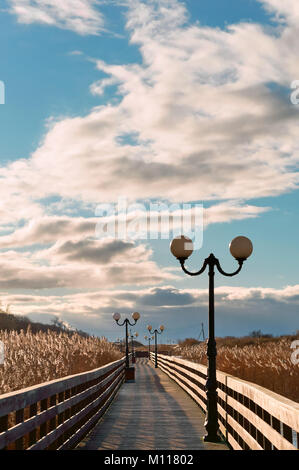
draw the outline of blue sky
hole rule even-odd
[[[101,203],[117,203],[118,197],[126,197],[130,202],[203,203],[205,221],[202,247],[187,263],[194,270],[211,251],[219,258],[226,270],[234,270],[235,262],[228,252],[228,244],[236,235],[247,235],[254,243],[254,252],[238,276],[231,279],[216,277],[217,335],[244,335],[256,328],[272,334],[292,333],[298,329],[299,290],[297,260],[298,222],[298,107],[290,102],[291,82],[299,78],[296,44],[299,10],[297,1],[259,0],[226,1],[134,0],[120,1],[66,0],[63,9],[57,0],[6,0],[0,12],[1,67],[0,76],[6,87],[6,103],[0,106],[1,216],[0,241],[3,263],[0,285],[2,303],[11,305],[11,311],[45,322],[56,316],[78,328],[113,339],[121,335],[110,319],[114,310],[126,314],[138,309],[142,315],[138,331],[142,337],[146,324],[165,324],[165,340],[199,335],[201,322],[207,325],[207,275],[192,279],[182,274],[169,252],[169,240],[97,239],[95,209]]]

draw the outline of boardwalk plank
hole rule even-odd
[[[204,415],[198,406],[178,385],[159,369],[155,369],[148,360],[143,358],[137,360],[135,372],[135,383],[126,383],[122,386],[118,395],[105,415],[77,447],[77,450],[173,450],[227,450],[226,444],[205,443],[202,439],[205,433],[204,422]]]

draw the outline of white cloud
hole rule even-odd
[[[297,170],[299,150],[297,135],[298,109],[290,103],[289,99],[275,92],[269,82],[287,88],[299,71],[296,42],[297,30],[291,22],[273,29],[263,28],[257,24],[237,24],[224,30],[185,24],[186,12],[184,5],[175,0],[146,3],[138,1],[129,2],[127,25],[133,43],[139,47],[142,57],[142,64],[112,65],[99,60],[95,64],[108,77],[91,85],[92,92],[102,94],[106,86],[118,84],[119,103],[96,107],[86,116],[53,121],[43,141],[28,161],[1,169],[0,174],[5,180],[0,192],[13,191],[38,198],[53,194],[88,202],[115,201],[118,195],[126,195],[131,199],[161,197],[174,201],[225,199],[248,199],[277,195],[297,188],[299,179]]]
[[[70,30],[82,35],[97,34],[104,29],[104,19],[102,14],[97,8],[98,0],[7,0],[10,7],[10,12],[16,16],[19,23],[29,24],[34,23],[38,23],[57,27]]]
[[[250,218],[255,218],[266,212],[271,209],[268,207],[260,207],[248,204],[243,204],[236,201],[225,201],[225,202],[218,204],[213,205],[205,210],[204,215],[204,226],[206,227],[211,224],[229,222],[236,220],[242,220]]]
[[[125,196],[131,201],[149,199],[180,202],[216,200],[221,202],[206,209],[205,225],[255,217],[269,209],[244,202],[249,199],[278,195],[298,188],[298,109],[289,102],[288,97],[276,92],[273,84],[285,89],[299,74],[297,43],[298,29],[297,3],[287,0],[288,11],[275,0],[263,0],[264,4],[285,18],[274,28],[245,23],[229,26],[224,30],[187,23],[187,12],[183,3],[176,0],[145,1],[128,0],[127,26],[132,43],[139,48],[142,61],[137,64],[114,65],[95,60],[96,68],[107,76],[91,85],[92,93],[101,95],[109,85],[117,88],[115,101],[93,108],[87,115],[53,120],[39,146],[29,158],[0,167],[0,212],[2,225],[33,220],[0,239],[0,248],[7,249],[40,244],[44,246],[37,253],[9,251],[1,254],[0,285],[2,289],[38,289],[53,288],[96,289],[100,287],[133,286],[133,291],[119,293],[102,291],[97,299],[90,296],[35,298],[38,303],[17,301],[21,310],[48,314],[66,309],[69,315],[97,315],[114,304],[130,308],[145,295],[149,306],[152,298],[171,312],[178,308],[173,302],[191,302],[191,306],[206,306],[206,291],[177,291],[167,287],[135,293],[137,288],[171,281],[177,277],[169,270],[160,268],[150,259],[151,252],[142,246],[125,252],[125,256],[107,251],[107,262],[96,263],[93,255],[101,256],[101,243],[91,240],[97,219],[62,215],[64,209],[72,212],[72,207],[59,202],[48,210],[41,199],[57,194],[61,200],[85,205],[116,201],[119,196]],[[103,18],[93,1],[50,1],[10,0],[11,10],[23,24],[37,22],[73,30],[81,34],[98,34],[103,28]],[[295,301],[296,286],[287,290],[217,288],[217,302],[252,301],[256,298]]]
[[[152,252],[143,245],[135,245],[134,242],[114,239],[93,240],[91,239],[72,239],[74,240],[58,241],[52,247],[47,250],[42,250],[34,255],[36,259],[47,259],[53,265],[57,265],[73,263],[77,264],[81,266],[85,264],[92,265],[107,265],[112,266],[113,263],[121,263],[125,269],[126,264],[140,264],[148,261]]]
[[[39,252],[38,256],[29,252],[16,252],[12,250],[1,254],[0,288],[17,289],[52,289],[62,288],[85,289],[96,289],[100,285],[108,287],[125,286],[137,286],[158,284],[179,277],[166,268],[159,268],[156,263],[149,259],[151,253],[147,253],[143,247],[127,249],[129,256],[121,256],[114,253],[110,257],[110,262],[104,262],[110,255],[102,252],[103,259],[97,263],[86,256],[80,260],[71,260],[61,254],[60,256],[56,255],[56,263],[49,258],[49,252]],[[138,261],[134,256],[135,250]]]
[[[79,56],[83,55],[83,52],[79,50],[74,50],[70,52],[69,51],[69,55],[75,56]]]
[[[42,215],[38,217],[33,217],[34,213],[31,212],[32,218],[29,222],[20,228],[15,228],[11,233],[0,236],[0,249],[17,248],[38,245],[47,245],[73,243],[79,240],[81,244],[84,239],[100,237],[97,227],[101,227],[114,224],[116,236],[118,232],[118,223],[123,220],[123,214],[118,214],[115,204],[115,215],[92,217],[76,217],[49,215]],[[140,239],[150,240],[150,231],[157,231],[158,237],[168,229],[173,230],[182,229],[181,222],[181,215],[191,222],[191,230],[194,230],[194,211],[195,205],[190,205],[190,210],[181,205],[177,205],[179,209],[175,211],[175,204],[158,203],[150,205],[144,205],[146,212],[137,209],[131,210],[125,215],[127,236],[126,241],[130,241],[132,236],[136,236],[139,230],[140,234],[145,227],[145,238]],[[258,217],[271,208],[245,204],[239,201],[226,201],[203,209],[203,228],[207,228],[211,224],[228,222]]]
[[[257,0],[262,3],[269,12],[275,14],[277,19],[283,19],[290,23],[298,23],[299,17],[299,3],[295,0],[284,0],[283,2],[279,0]]]
[[[0,295],[3,305],[10,304],[12,312],[28,316],[35,320],[49,322],[53,315],[57,315],[75,327],[84,329],[93,333],[116,337],[122,334],[121,330],[116,330],[112,317],[113,311],[119,311],[125,316],[129,316],[132,312],[138,310],[141,314],[141,318],[136,328],[139,332],[146,331],[146,325],[149,320],[158,324],[162,316],[166,327],[165,333],[168,338],[176,339],[178,334],[182,339],[187,335],[195,337],[199,334],[201,321],[207,324],[208,294],[207,289],[184,289],[180,290],[170,285],[159,287],[154,287],[133,288],[129,290],[118,288],[109,290],[105,287],[99,290],[59,295],[10,294],[3,290]],[[257,287],[248,288],[242,287],[221,286],[215,289],[216,298],[217,330],[221,335],[246,334],[255,329],[261,329],[265,332],[280,333],[291,333],[297,331],[297,313],[299,301],[299,284],[278,289],[272,289]],[[283,308],[284,315],[280,315]]]
[[[0,248],[15,248],[25,246],[52,244],[58,240],[63,241],[86,237],[92,237],[95,233],[97,218],[91,218],[59,216],[43,216],[34,218],[32,213],[31,220],[27,224],[11,233],[0,237]],[[30,218],[30,211],[26,217]]]

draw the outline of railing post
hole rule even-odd
[[[16,411],[16,424],[22,423],[24,420],[24,409],[21,409]],[[23,450],[24,446],[24,439],[22,436],[20,439],[16,440],[15,445],[16,450]]]
[[[157,348],[157,331],[155,331],[155,368],[159,367],[158,366],[158,362],[157,353],[158,355]]]
[[[35,443],[37,438],[37,433],[35,428],[34,430],[29,433],[29,446],[30,446]],[[29,417],[32,417],[36,415],[37,413],[37,403],[31,405],[29,409]]]
[[[1,417],[0,418],[0,433],[3,432],[5,432],[8,428],[8,415],[6,415]],[[7,447],[4,447],[3,450],[7,449]]]

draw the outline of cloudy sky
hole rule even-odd
[[[0,10],[1,80],[5,85],[5,104],[0,104],[0,246],[1,252],[0,299],[4,307],[9,304],[13,313],[28,315],[31,319],[48,322],[55,316],[85,331],[115,339],[124,332],[112,322],[113,311],[128,315],[137,309],[142,315],[136,330],[143,337],[146,325],[166,325],[164,341],[199,335],[202,321],[207,332],[207,274],[193,279],[183,274],[169,251],[169,240],[159,224],[155,225],[156,239],[152,240],[147,230],[140,230],[139,216],[154,203],[165,211],[187,213],[193,208],[203,206],[203,243],[188,262],[189,269],[197,269],[211,251],[220,259],[224,269],[231,271],[237,266],[228,249],[229,242],[237,235],[246,235],[253,241],[254,251],[239,275],[233,279],[216,275],[216,335],[244,335],[255,329],[274,334],[293,333],[299,328],[298,227],[299,142],[298,138],[299,106],[291,99],[293,82],[299,79],[298,41],[299,5],[298,0],[143,0],[2,0]],[[112,216],[102,208],[117,208],[120,200],[127,202],[127,223],[131,224],[126,236],[101,236],[99,227],[108,227]]]

